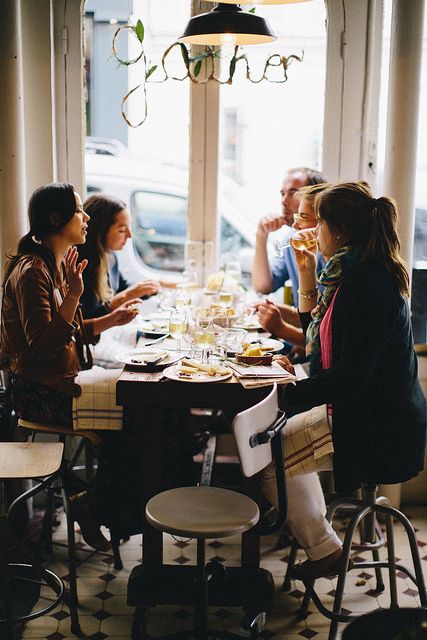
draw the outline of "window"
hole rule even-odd
[[[187,233],[187,198],[179,196],[156,192],[144,191],[139,191],[132,194],[131,207],[135,249],[143,262],[154,269],[173,271],[182,271],[184,267],[184,244]]]
[[[415,220],[411,304],[413,330],[415,342],[422,343],[427,342],[427,164],[426,160],[427,154],[427,11],[425,15],[422,58],[418,137],[416,181],[415,190]],[[382,70],[381,74],[382,80],[380,108],[379,147],[380,151],[378,164],[379,172],[377,183],[378,190],[382,192],[382,187],[385,163],[385,148],[389,61],[392,8],[392,0],[384,0],[384,24]]]
[[[238,62],[232,86],[226,85],[221,87],[220,101],[219,192],[225,193],[232,203],[241,209],[254,228],[262,215],[280,211],[280,187],[287,169],[296,166],[319,168],[321,164],[326,63],[326,10],[324,0],[315,0],[307,4],[274,6],[257,6],[257,12],[268,19],[278,37],[272,44],[244,48],[250,63],[251,74],[254,79],[261,76],[266,59],[274,53],[304,55],[303,63],[294,60],[289,64],[288,81],[282,84],[264,81],[254,85],[246,79],[246,67]],[[278,71],[271,68],[269,78],[279,79]],[[221,247],[220,262],[225,262],[224,247]]]

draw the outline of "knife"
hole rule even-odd
[[[167,333],[166,334],[154,340],[142,344],[143,347],[150,346],[154,344],[158,343],[169,337],[169,335],[171,334]]]

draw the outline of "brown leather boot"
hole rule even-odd
[[[100,529],[100,523],[96,520],[91,512],[90,505],[90,500],[86,491],[75,495],[70,498],[72,516],[79,526],[83,538],[88,545],[100,551],[106,552],[111,549],[111,543],[105,538]]]
[[[304,581],[311,580],[323,577],[327,577],[336,575],[341,571],[344,561],[341,548],[329,555],[316,561],[308,560],[295,566],[292,573],[292,577]],[[354,564],[350,557],[349,559],[347,570],[348,572],[352,569]]]

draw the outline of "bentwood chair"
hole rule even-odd
[[[25,558],[28,552],[19,541],[14,538],[11,522],[18,506],[50,485],[57,476],[60,468],[63,450],[63,443],[31,443],[1,442],[0,447],[0,638],[10,640],[15,637],[14,626],[47,614],[61,601],[64,593],[63,581],[51,571],[44,569],[33,557],[30,562],[9,562],[9,555],[13,550],[13,557]],[[8,508],[6,504],[4,481],[12,479],[42,479],[36,485],[15,499]],[[35,598],[37,602],[48,597],[48,604],[28,612],[21,604],[25,594],[31,589],[35,591]],[[49,596],[44,595],[47,588]]]
[[[323,604],[314,587],[314,581],[304,581],[306,593],[300,614],[305,616],[310,597],[321,613],[331,620],[328,640],[335,640],[338,632],[338,623],[351,621],[358,617],[344,612],[343,600],[350,556],[352,550],[372,552],[372,561],[354,561],[352,569],[359,571],[374,568],[376,576],[376,590],[381,593],[385,588],[380,569],[387,569],[390,589],[390,610],[398,609],[397,572],[402,572],[412,581],[418,590],[422,609],[427,608],[427,595],[418,546],[413,526],[402,512],[391,506],[387,498],[378,496],[378,485],[362,485],[362,499],[348,498],[340,498],[331,503],[327,512],[327,518],[331,522],[340,508],[353,513],[347,526],[343,544],[343,562],[335,591],[333,607],[330,611]],[[394,518],[400,522],[406,534],[411,554],[414,572],[396,561],[395,552],[393,522]],[[377,523],[377,516],[385,520],[385,537]],[[363,533],[361,542],[353,542],[356,532],[361,527]],[[380,547],[386,547],[387,559],[381,560],[379,554]]]
[[[150,589],[154,587],[156,594],[161,593],[163,584],[173,580],[179,589],[180,602],[192,602],[194,606],[194,630],[187,633],[175,633],[161,638],[209,638],[240,637],[233,634],[217,631],[208,631],[208,604],[243,606],[247,612],[251,612],[252,623],[246,626],[251,637],[258,637],[258,618],[271,608],[274,592],[274,585],[270,573],[258,568],[226,568],[219,564],[211,563],[205,564],[205,541],[244,533],[256,525],[259,518],[259,510],[255,500],[238,492],[211,486],[199,486],[172,489],[161,493],[150,499],[146,506],[146,518],[153,527],[169,534],[197,538],[197,567],[162,566],[162,574],[156,574],[155,581],[140,581],[138,592],[132,586],[132,575],[129,583],[128,604],[137,606],[132,638],[136,640],[146,631],[142,627],[143,607],[150,603]],[[287,419],[284,413],[278,409],[277,388],[275,383],[270,394],[258,404],[238,414],[233,421],[233,431],[236,441],[242,471],[245,477],[250,478],[264,469],[274,458],[278,469],[277,480],[280,508],[280,520],[276,527],[282,526],[287,510],[283,461],[283,452],[281,432]]]
[[[64,456],[57,476],[58,484],[54,490],[59,491],[62,501],[67,522],[67,544],[69,571],[69,590],[65,597],[70,610],[72,633],[78,635],[80,631],[78,612],[77,573],[77,563],[75,549],[75,543],[74,520],[70,503],[71,496],[79,491],[85,490],[88,486],[87,482],[78,477],[74,471],[74,459],[69,460]],[[93,448],[98,448],[101,442],[99,434],[94,431],[78,431],[74,432],[64,426],[42,424],[18,418],[18,426],[30,432],[29,440],[34,440],[37,434],[44,433],[58,436],[59,440],[64,446],[68,437],[80,437]],[[46,514],[44,520],[43,534],[47,551],[51,550],[52,540],[52,524],[54,512],[54,494],[52,490],[48,495],[48,501]],[[123,569],[119,549],[119,540],[111,531],[112,547],[115,569]]]

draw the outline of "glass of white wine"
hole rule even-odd
[[[231,307],[233,302],[233,292],[228,290],[222,289],[221,289],[218,294],[218,301],[222,308],[227,309]]]
[[[181,350],[181,344],[184,333],[185,334],[187,327],[187,321],[186,314],[179,310],[174,310],[171,314],[169,320],[169,332],[172,338],[176,340],[177,345],[176,349],[179,354]]]
[[[195,319],[194,333],[193,336],[196,347],[202,350],[202,362],[206,364],[208,351],[212,348],[216,340],[215,330],[210,318],[200,317],[200,316]]]
[[[296,232],[290,239],[283,241],[275,241],[273,244],[275,251],[278,256],[283,256],[284,250],[288,247],[292,247],[297,250],[306,249],[310,250],[315,248],[317,244],[317,238],[312,236],[311,234],[307,235],[306,232],[309,231],[313,232],[313,229],[306,229]]]

